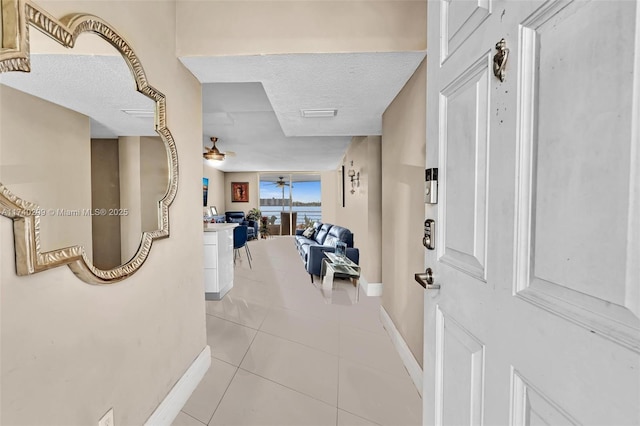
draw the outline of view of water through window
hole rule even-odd
[[[286,214],[295,213],[295,228],[302,228],[311,224],[316,221],[321,221],[321,188],[320,175],[305,175],[296,181],[296,174],[291,175],[261,176],[260,185],[260,208],[263,217],[267,217],[269,225],[281,225],[282,211]]]

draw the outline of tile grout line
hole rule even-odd
[[[344,357],[339,357],[338,379],[338,399],[337,403],[336,426],[338,426],[337,422],[338,422],[339,411],[341,410],[346,412],[352,415],[365,420],[376,425],[380,426],[380,424],[370,419],[354,413],[339,406],[340,383],[339,376],[340,378],[340,365],[343,360],[350,361],[347,359],[342,358]]]
[[[269,378],[248,370],[244,368],[238,367],[238,369],[241,369],[246,372],[250,374],[254,375],[270,382],[307,397],[326,405],[330,407],[334,407],[331,404],[318,398],[298,390]],[[334,408],[338,408],[337,406]]]
[[[238,368],[240,368],[240,366],[244,360],[255,340],[259,332],[259,330],[256,330],[256,332],[251,341],[238,365]]]
[[[323,353],[324,354],[330,355],[335,357],[339,357],[340,356],[335,354],[319,348],[311,346],[307,344],[303,343],[284,337],[275,334],[262,330],[258,330],[258,332],[261,332],[270,336],[285,340],[292,343],[298,344],[307,348],[315,350]]]
[[[258,331],[260,331],[264,323],[271,313],[273,309],[273,306],[274,302],[272,302],[268,308],[266,314],[260,323],[260,324],[258,327]]]
[[[224,392],[223,393],[215,408],[208,421],[206,425],[208,426],[211,422],[216,412],[223,400],[228,390],[236,376],[239,369],[239,367],[235,367],[236,369],[231,379],[227,385]]]
[[[282,311],[287,311],[302,315],[307,318],[323,322],[332,323],[340,323],[340,320],[328,319],[322,316],[318,315],[310,314],[306,311],[302,310],[294,309],[293,308],[280,305],[276,305],[275,308]],[[320,305],[323,306],[325,305]]]
[[[270,299],[261,298],[249,296],[249,297],[242,295],[236,295],[233,290],[238,286],[237,281],[237,276],[234,280],[234,287],[231,288],[228,293],[228,296],[234,297],[242,300],[256,305],[260,305],[266,308],[271,308],[275,302]],[[222,302],[223,299],[219,300],[210,300],[206,302]],[[269,300],[268,304],[263,303],[267,300]],[[268,289],[268,291],[272,291],[272,289]],[[253,285],[251,284],[245,284],[248,285]]]
[[[341,410],[354,416],[364,420],[378,426],[381,426],[381,424],[368,418],[361,416],[363,415],[356,414],[350,411],[343,408],[339,408],[339,410]]]
[[[234,324],[238,325],[254,330],[259,331],[259,328],[255,328],[245,324],[240,323],[236,321],[213,314],[206,313],[206,315],[213,317],[230,322]]]
[[[200,421],[200,420],[186,412],[182,410],[180,412],[192,418],[204,426],[206,426],[208,425],[204,423]]]

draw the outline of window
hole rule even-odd
[[[273,235],[276,227],[282,225],[282,218],[286,216],[285,227],[288,223],[290,229],[280,229],[280,235],[290,235],[294,229],[300,229],[309,226],[316,221],[321,221],[321,185],[320,174],[316,173],[266,173],[260,175],[260,208],[262,215],[268,217],[268,223],[274,227],[270,231]],[[288,217],[294,217],[295,223],[289,223]]]

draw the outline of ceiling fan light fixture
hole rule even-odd
[[[223,161],[225,158],[225,154],[224,154],[217,152],[208,152],[203,154],[203,156],[206,160]]]
[[[305,118],[317,118],[336,117],[338,109],[301,109],[301,116]]]
[[[279,176],[277,180],[271,183],[279,188],[284,188],[284,186],[289,186],[292,184],[289,182],[285,181],[283,176]]]
[[[216,146],[216,143],[218,139],[217,137],[211,137],[210,139],[213,143],[213,147],[211,148],[205,147],[207,150],[207,152],[203,153],[203,157],[207,160],[218,161],[222,161],[224,160],[226,156],[225,154],[220,152]]]

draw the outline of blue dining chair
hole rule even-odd
[[[239,225],[234,228],[234,265],[236,260],[236,257],[240,256],[239,248],[244,247],[246,252],[250,267],[252,268],[251,262],[252,258],[247,242],[248,238],[248,225]]]

